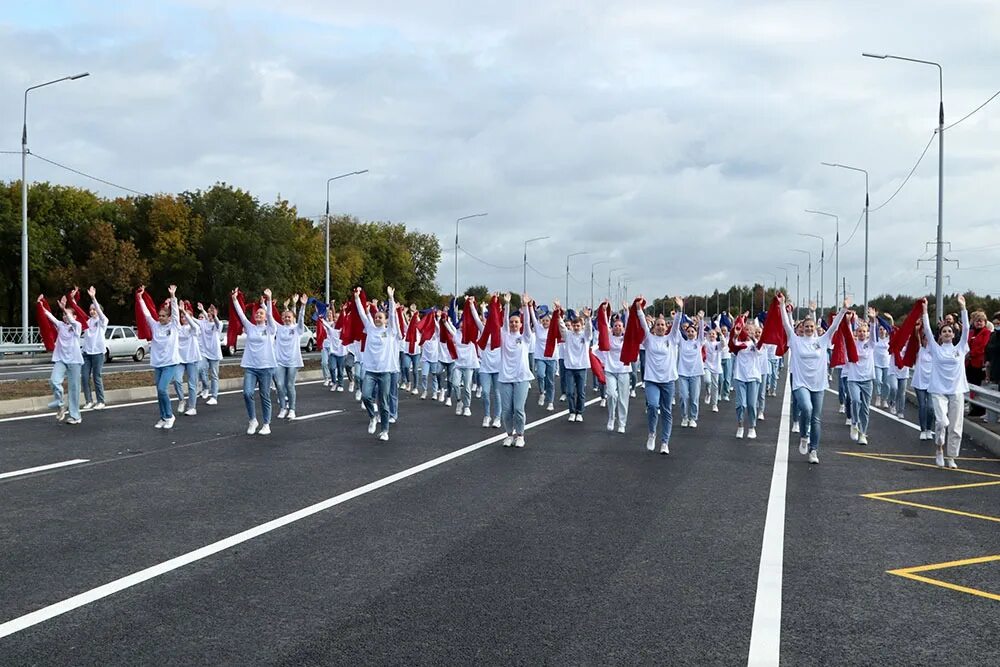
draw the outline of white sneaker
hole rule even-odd
[[[925,431],[921,431],[919,435],[919,439],[920,441],[924,441],[928,439],[927,436],[927,432]]]
[[[582,422],[584,421],[584,417],[583,414],[577,414],[576,422]]]
[[[741,440],[744,436],[744,427],[742,426],[738,426],[736,433],[736,438]]]
[[[477,387],[475,394],[476,398],[481,398],[482,396],[482,389],[481,387]]]
[[[492,427],[497,429],[501,428],[501,418],[499,417],[495,417],[497,418],[494,418],[492,423]]]
[[[194,408],[189,408],[191,409],[186,410],[183,414],[187,416],[196,416],[198,411]]]
[[[659,452],[662,455],[667,455],[669,454],[669,450],[668,443],[664,441],[661,445]]]
[[[705,405],[710,405],[711,403],[711,398],[709,397],[708,396],[705,400]]]
[[[165,423],[165,420],[161,419],[159,420],[158,420],[154,426],[154,428],[158,429],[162,429]]]
[[[98,402],[94,407],[95,410],[102,410],[106,408],[106,404],[103,402]]]
[[[936,452],[935,462],[938,467],[945,467],[945,461],[943,451],[942,449],[937,449]]]
[[[525,438],[521,435],[517,435],[514,441],[514,447],[519,448],[523,448],[525,445]]]
[[[82,420],[70,417],[66,419],[64,423],[68,425],[80,425]]]
[[[866,434],[862,433],[860,435],[859,433],[858,443],[863,446],[868,444],[868,440]]]
[[[352,379],[349,383],[348,390],[349,392],[353,392],[355,389],[355,383]]]
[[[446,399],[445,404],[447,407],[451,407],[452,405],[452,400],[450,396],[449,395]]]
[[[690,428],[697,428],[697,421],[695,420],[690,420],[689,425]]]
[[[446,390],[442,388],[439,392],[439,395],[438,402],[444,402],[446,394]],[[450,406],[450,395],[448,398],[449,403],[448,403]]]
[[[754,427],[750,427],[748,430],[747,434],[747,438],[750,439],[756,439],[757,435],[756,431]]]
[[[323,384],[324,387],[328,387],[331,386],[332,382],[332,381],[328,379],[324,379]]]
[[[630,397],[634,398],[637,396],[635,390],[633,389],[631,390],[630,391]]]
[[[212,397],[207,400],[206,405],[208,405],[213,406],[218,404],[218,402],[216,398]]]
[[[283,419],[286,417],[287,413],[287,408],[281,408],[277,416],[278,419]]]
[[[569,422],[575,422],[576,420],[576,414],[574,413],[570,413],[568,419]]]
[[[462,410],[462,416],[468,417],[472,416],[471,409],[467,407]]]
[[[462,413],[462,406],[460,402],[455,404],[455,414],[459,417]]]
[[[607,402],[606,398],[602,398],[600,402],[600,406],[603,407],[607,407]]]
[[[490,426],[491,422],[490,417],[488,416],[483,417],[482,426],[483,428],[487,428]]]
[[[163,429],[168,430],[172,428],[175,422],[175,417],[172,416],[164,421]]]
[[[842,404],[839,406],[838,413],[843,414],[847,413],[846,412],[846,410],[845,405]]]
[[[717,405],[713,405],[712,408],[712,412],[717,413],[719,412],[719,409]]]
[[[209,398],[210,394],[208,390],[203,390],[200,395],[201,399],[205,400]]]
[[[846,419],[845,420],[845,426],[851,426],[853,425],[853,421],[849,418],[848,418]]]
[[[800,427],[798,421],[794,421],[792,425],[791,430],[792,433],[799,433],[800,431]]]
[[[379,434],[378,439],[381,441],[387,441],[389,440],[389,436],[388,431],[383,431]]]
[[[388,422],[389,424],[393,424],[397,423],[397,418],[393,416],[390,416]]]
[[[948,468],[953,469],[958,469],[958,466],[954,458],[948,457],[946,460],[947,466]]]
[[[412,396],[413,395],[418,395],[419,391],[418,387],[414,387],[411,391]],[[343,387],[338,387],[338,391],[343,391]]]
[[[689,425],[689,419],[686,417],[684,417],[681,422],[681,427],[688,427]]]
[[[63,421],[66,417],[68,408],[67,410],[66,404],[59,406],[56,417],[57,421]]]
[[[184,400],[180,400],[177,407],[177,412],[180,413],[184,413],[186,408],[186,401]]]
[[[811,464],[819,464],[818,454],[816,450],[811,450],[808,455],[808,462]]]
[[[288,410],[287,415],[286,413],[286,418],[291,421],[296,419],[296,412],[293,410]]]
[[[623,434],[626,432],[626,428],[624,424],[622,424],[618,426],[617,432],[621,434]]]
[[[553,403],[549,403],[546,407],[546,410],[549,411],[554,411],[554,405]]]
[[[564,394],[562,394],[559,399],[560,402],[565,402],[566,400],[566,395]]]
[[[258,424],[258,423],[255,419],[249,421],[247,431],[247,435],[251,435],[255,434]]]
[[[355,399],[356,401],[360,401],[362,396],[362,393],[360,389],[359,389],[355,391]]]
[[[373,434],[376,432],[377,424],[377,419],[373,416],[369,421],[368,430],[367,428],[369,434]]]
[[[762,411],[758,414],[757,419],[757,421],[763,421],[765,420],[765,416],[763,411]]]
[[[270,435],[271,433],[270,425],[267,423],[265,423],[258,432],[257,435]]]
[[[809,451],[809,442],[808,438],[800,438],[799,445],[799,451],[800,455],[807,455]]]
[[[607,423],[606,428],[609,432],[613,431],[615,427],[615,422],[613,418],[609,419]]]
[[[538,405],[543,407],[545,403],[545,399],[544,394],[540,394],[538,400]]]
[[[850,436],[851,440],[857,442],[859,439],[860,432],[857,426],[852,425],[850,431]]]
[[[507,435],[504,439],[502,443],[502,446],[506,447],[510,447],[513,445],[514,441],[514,436],[512,435]]]
[[[424,391],[420,397],[421,400],[426,400],[428,395],[426,391]]]
[[[903,412],[897,412],[896,415],[897,419],[902,420],[904,420],[905,419],[904,414]]]
[[[95,402],[89,401],[83,405],[83,409],[88,409],[93,408]]]
[[[648,451],[655,451],[656,439],[655,434],[650,434],[647,439],[646,447]]]

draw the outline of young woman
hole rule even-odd
[[[731,351],[729,349],[729,340],[730,332],[728,326],[722,325],[719,330],[719,341],[721,344],[721,356],[722,370],[720,392],[722,400],[727,401],[731,401],[733,364],[733,359]]]
[[[81,346],[82,323],[78,322],[74,313],[67,305],[67,300],[64,295],[59,301],[62,312],[62,320],[58,319],[46,308],[42,311],[47,319],[56,327],[57,333],[52,359],[53,367],[50,377],[50,383],[53,393],[53,400],[48,404],[48,408],[58,408],[57,419],[71,425],[81,424],[80,401],[81,370],[84,362]],[[65,378],[68,385],[68,408],[61,383]],[[44,295],[40,294],[37,301],[44,302]]]
[[[758,357],[759,368],[761,376],[761,384],[758,391],[757,411],[756,415],[757,421],[765,421],[765,415],[766,399],[770,392],[769,389],[772,382],[772,372],[777,372],[771,362],[773,357],[776,361],[776,345],[772,344],[765,344],[761,346],[762,354]],[[758,339],[762,332],[762,325],[759,322],[755,323]]]
[[[103,382],[103,366],[105,358],[106,343],[105,337],[109,322],[96,298],[96,287],[90,286],[88,291],[91,301],[87,326],[83,333],[82,351],[83,355],[83,375],[82,379],[85,402],[84,408],[104,409],[105,405],[105,398]],[[93,379],[96,401],[92,400],[91,379]]]
[[[179,400],[177,413],[189,416],[196,416],[198,366],[201,361],[201,351],[199,347],[200,327],[192,314],[183,303],[179,303],[179,314],[178,347],[180,355],[180,364],[177,366],[173,383]],[[182,386],[182,379],[186,376],[187,383],[187,397],[185,400]]]
[[[152,318],[143,299],[144,286],[140,286],[136,293],[136,298],[144,318],[152,334],[150,345],[150,364],[154,372],[154,381],[157,391],[157,401],[161,417],[154,427],[160,429],[170,429],[174,424],[175,418],[172,412],[172,406],[168,391],[169,387],[175,376],[177,367],[181,361],[178,342],[180,325],[177,301],[175,297],[176,286],[170,285],[168,289],[170,300],[159,309],[157,321]]]
[[[343,344],[340,329],[336,327],[337,312],[334,308],[334,303],[330,304],[325,317],[319,321],[325,330],[324,348],[330,375],[330,391],[344,392],[344,388],[348,356],[348,348]]]
[[[502,351],[501,347],[494,348],[488,343],[480,351],[479,385],[484,409],[483,428],[492,427],[501,429],[501,402],[499,378]],[[484,330],[485,324],[479,314],[478,308],[473,308],[472,313],[481,337]],[[529,316],[533,318],[534,314],[533,310],[529,310]]]
[[[851,439],[862,445],[868,445],[867,434],[870,417],[870,407],[875,377],[874,357],[875,353],[875,342],[870,335],[870,326],[875,320],[875,310],[869,307],[868,322],[860,322],[855,331],[856,347],[859,360],[855,364],[849,361],[846,365],[847,382],[851,403],[851,414],[852,422],[850,434]]]
[[[719,331],[715,329],[710,329],[707,334],[708,338],[705,344],[705,360],[704,365],[708,382],[705,404],[711,407],[712,412],[718,412],[718,404],[722,383],[723,372],[722,355],[723,345],[719,338]]]
[[[300,341],[306,330],[304,322],[305,308],[309,296],[295,294],[292,299],[290,309],[288,299],[283,304],[282,320],[280,324],[274,321],[271,309],[267,310],[268,324],[276,330],[275,347],[275,376],[279,406],[278,419],[286,418],[292,421],[296,416],[296,390],[295,385],[298,369],[303,367]],[[299,305],[297,319],[294,310]]]
[[[985,351],[992,333],[987,326],[987,319],[984,311],[976,311],[970,314],[970,322],[971,326],[968,337],[969,351],[965,361],[967,383],[971,385],[981,385],[986,377],[984,367],[986,362]],[[970,403],[968,417],[983,417],[986,413],[985,407]]]
[[[439,402],[444,402],[449,408],[452,404],[451,389],[452,385],[451,378],[455,365],[455,359],[451,353],[445,340],[438,340],[438,347],[439,373],[439,392],[437,398]],[[442,317],[442,321],[448,321],[448,316],[445,312]],[[439,326],[439,339],[441,337]]]
[[[760,332],[755,319],[744,323],[737,322],[734,326],[730,340],[730,350],[734,355],[734,383],[736,398],[737,438],[743,438],[745,433],[748,439],[756,439],[757,406],[759,394],[762,390],[762,359],[766,361],[766,350],[757,347],[757,339]]]
[[[355,308],[363,323],[366,336],[366,341],[361,361],[364,368],[364,379],[362,391],[363,403],[369,417],[368,433],[375,434],[377,430],[380,441],[389,441],[390,407],[390,387],[393,372],[397,371],[400,334],[398,330],[398,321],[395,315],[394,288],[387,287],[389,315],[378,309],[372,317],[362,305],[360,299],[361,287],[354,289]]]
[[[529,314],[530,323],[535,341],[533,354],[535,375],[538,381],[539,396],[538,401],[538,406],[545,406],[548,411],[554,410],[556,369],[559,363],[558,345],[551,356],[545,356],[548,331],[552,317],[546,313],[539,321],[536,314],[533,310]]]
[[[898,419],[903,420],[904,416],[906,401],[906,389],[910,371],[909,367],[906,366],[898,367],[895,362],[891,362],[889,373],[890,384],[894,390],[889,407],[892,412]]]
[[[433,314],[434,334],[421,342],[421,366],[422,372],[420,383],[422,392],[420,400],[426,400],[430,391],[431,400],[436,400],[439,395],[440,357],[440,335],[439,312],[435,309]]]
[[[964,416],[964,395],[968,390],[964,359],[969,350],[968,340],[970,333],[969,319],[964,296],[959,295],[958,300],[961,310],[961,334],[956,345],[955,329],[947,323],[941,327],[938,341],[934,340],[927,312],[927,301],[923,299],[923,327],[931,356],[931,376],[928,390],[930,394],[936,421],[935,443],[937,447],[936,460],[937,467],[959,468],[955,460],[959,455],[962,437]]]
[[[461,334],[446,317],[445,325],[454,340],[457,354],[451,381],[452,391],[452,398],[454,402],[456,415],[471,416],[472,386],[474,371],[480,368],[480,362],[476,344],[472,342],[467,344],[461,342]],[[465,296],[467,301],[473,297]]]
[[[569,422],[582,422],[586,403],[586,387],[587,371],[590,367],[590,345],[592,334],[591,312],[589,308],[584,308],[582,314],[572,319],[569,328],[561,317],[556,323],[558,327],[564,344],[563,349],[566,376],[562,379],[569,410]],[[554,309],[559,309],[560,305],[557,300],[554,304]]]
[[[202,389],[201,397],[207,400],[206,405],[217,405],[219,386],[219,367],[222,357],[221,341],[222,325],[216,307],[211,304],[207,311],[200,301],[197,305],[199,312],[199,317],[197,323],[199,327],[199,347],[201,351],[201,358],[198,370],[199,379]]]
[[[789,354],[789,370],[793,395],[799,411],[799,453],[808,456],[809,463],[819,464],[818,449],[820,444],[823,400],[829,384],[828,368],[830,363],[827,351],[830,347],[833,336],[847,312],[850,302],[846,300],[831,325],[824,334],[818,335],[816,320],[806,317],[799,330],[793,326],[791,315],[784,307],[784,296],[779,293],[778,298],[782,306],[783,322],[788,342]]]
[[[504,447],[525,447],[525,405],[533,376],[529,364],[529,353],[535,343],[530,327],[523,327],[520,315],[510,313],[510,292],[503,295],[504,307],[504,320],[508,325],[501,328],[501,351],[499,379],[502,409],[501,414],[502,423],[507,435],[503,442]],[[525,294],[522,298],[522,304],[530,304],[530,300]]]
[[[403,368],[403,388],[409,390],[412,395],[417,395],[419,392],[419,380],[421,373],[421,348],[418,341],[417,343],[404,345],[403,353],[405,357]],[[415,317],[418,322],[420,318],[416,304],[411,303],[408,310],[408,318],[406,324],[410,326]],[[419,342],[419,332],[417,338]]]
[[[672,427],[672,408],[675,386],[678,376],[678,363],[679,345],[681,338],[681,318],[683,310],[683,300],[678,296],[673,299],[677,307],[673,321],[673,325],[668,335],[666,319],[661,315],[656,318],[651,328],[644,313],[640,311],[637,316],[643,329],[644,361],[643,384],[646,402],[648,434],[646,446],[648,451],[656,451],[657,423],[659,421],[661,443],[660,454],[665,455],[669,454],[669,443]]]
[[[620,317],[616,317],[612,325],[608,320],[610,308],[606,308],[603,312],[599,311],[599,316],[605,317],[605,325],[610,327],[610,347],[605,356],[605,368],[608,416],[607,431],[613,431],[617,427],[618,433],[625,433],[628,414],[630,383],[630,367],[621,362],[621,354],[624,341],[624,323]]]
[[[247,434],[270,435],[270,422],[272,414],[271,387],[276,366],[274,339],[277,333],[273,320],[269,315],[271,307],[271,289],[264,290],[264,298],[254,314],[253,323],[247,318],[237,300],[239,291],[237,287],[231,294],[235,310],[243,325],[245,336],[245,347],[240,365],[244,370],[243,395],[249,420]],[[255,387],[260,397],[263,424],[258,432],[254,395]]]
[[[894,399],[895,391],[895,383],[891,377],[893,365],[889,351],[890,333],[877,319],[870,324],[875,333],[874,344],[874,407],[889,407],[890,401]]]
[[[682,326],[682,333],[679,341],[678,364],[678,383],[682,413],[681,427],[697,428],[701,390],[701,382],[705,372],[702,351],[705,341],[703,318],[704,314],[702,310],[695,319],[693,323]]]
[[[933,440],[935,428],[934,410],[929,391],[933,362],[933,356],[927,342],[928,338],[925,334],[922,326],[917,326],[916,331],[920,346],[914,367],[911,384],[917,400],[918,412],[918,424],[920,431],[919,440]]]

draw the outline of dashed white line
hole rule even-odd
[[[54,469],[86,463],[90,460],[87,459],[75,459],[71,460],[23,469],[4,473],[0,473],[0,479],[6,479]]]

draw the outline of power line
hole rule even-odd
[[[147,193],[122,186],[104,179],[88,174],[73,168],[43,157],[35,153],[28,151],[31,156],[53,165],[93,180],[119,189],[125,191],[142,196],[151,196]]]
[[[864,217],[864,209],[862,212],[857,222],[855,227],[850,236],[844,243],[840,244],[840,247],[843,247],[850,243],[854,236],[858,230],[861,222]]]
[[[903,188],[912,176],[926,154],[931,145],[936,134],[934,131],[931,136],[926,145],[913,167],[897,189],[885,202],[874,208],[870,209],[870,211],[878,211],[892,201]]]
[[[946,131],[952,128],[965,120],[976,113],[988,104],[994,99],[998,96],[1000,96],[1000,90],[993,94],[993,95],[972,111],[961,118],[957,121],[943,128]]]
[[[468,256],[473,259],[483,264],[499,270],[512,270],[520,267],[520,265],[514,266],[502,266],[490,263],[470,253],[463,247],[459,245],[458,247]]]
[[[530,263],[527,263],[527,266],[533,271],[540,276],[544,278],[552,280],[556,280],[562,278],[562,276],[551,276],[541,272]]]

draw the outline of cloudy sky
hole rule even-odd
[[[204,0],[141,2],[49,0],[6,4],[0,23],[0,120],[6,129],[0,150],[18,150],[24,87],[85,70],[92,76],[31,93],[28,146],[38,154],[141,192],[178,192],[224,181],[247,189],[263,199],[288,198],[304,216],[323,213],[327,177],[367,167],[371,173],[333,183],[331,209],[369,219],[400,221],[440,237],[446,250],[438,276],[443,291],[453,288],[455,218],[484,211],[490,215],[462,223],[460,252],[459,289],[475,283],[520,290],[524,240],[548,235],[529,247],[528,291],[541,301],[563,296],[567,254],[588,252],[571,260],[570,303],[587,300],[593,262],[598,296],[606,290],[609,268],[628,275],[630,291],[650,295],[711,291],[738,282],[785,280],[783,262],[801,264],[801,293],[807,292],[806,250],[812,252],[814,293],[819,290],[819,241],[799,233],[824,235],[828,257],[833,256],[834,220],[803,212],[812,207],[840,215],[840,271],[858,302],[863,298],[864,175],[819,165],[822,160],[868,168],[873,210],[894,194],[933,135],[939,98],[936,67],[860,57],[865,50],[942,62],[947,122],[956,121],[1000,89],[1000,4],[986,1],[919,2],[695,1],[457,3],[438,1]],[[945,240],[952,242],[951,289],[1000,293],[1000,214],[995,197],[1000,170],[1000,98],[945,134]],[[886,207],[870,212],[870,293],[923,293],[933,249],[937,220],[937,139],[906,185]],[[84,186],[111,197],[124,193],[33,159],[28,178]],[[0,155],[0,179],[20,178],[19,155]],[[826,304],[833,298],[833,258],[825,267]]]

